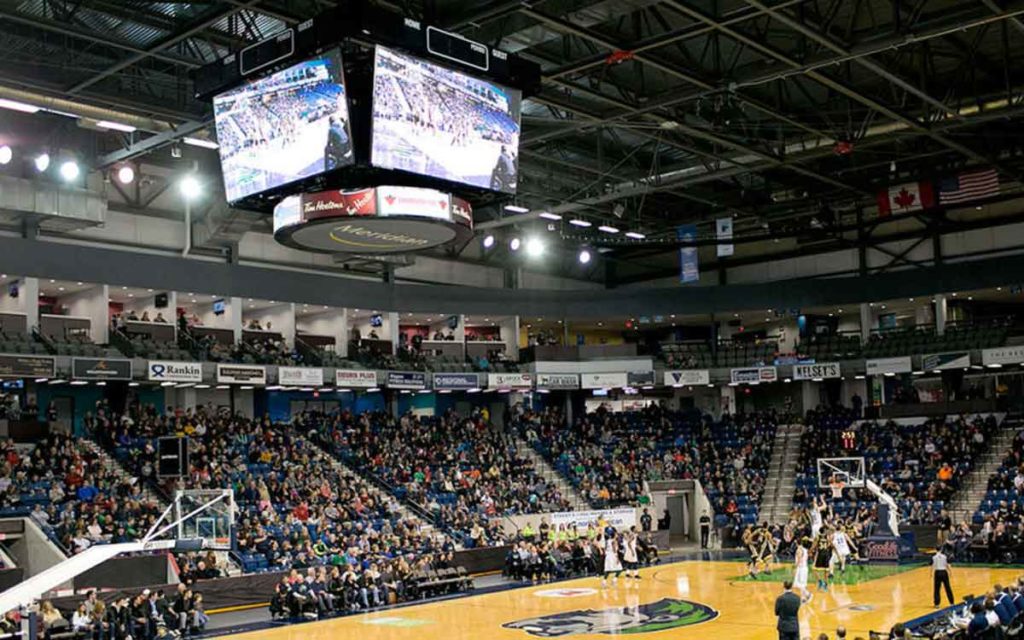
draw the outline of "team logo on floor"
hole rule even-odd
[[[656,602],[635,607],[615,607],[598,610],[591,609],[567,612],[505,623],[502,627],[522,630],[536,637],[557,637],[581,634],[635,634],[656,632],[684,627],[710,621],[720,616],[718,611],[706,605],[689,601],[671,598],[665,598]]]
[[[591,588],[567,588],[563,589],[548,589],[535,592],[534,596],[549,598],[569,598],[587,596],[596,594],[598,590]]]

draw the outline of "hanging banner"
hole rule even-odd
[[[793,365],[792,380],[816,380],[836,378],[841,378],[841,372],[840,365],[837,361],[830,363],[798,364]]]
[[[427,389],[427,381],[426,374],[421,372],[401,372],[387,371],[386,386],[392,389],[409,390],[422,390]]]
[[[1014,346],[990,348],[981,350],[982,364],[987,365],[1003,365],[1024,363],[1024,345],[1020,346]]]
[[[668,370],[664,372],[664,382],[665,386],[677,387],[710,384],[710,374],[709,370]]]
[[[202,367],[200,363],[193,362],[149,361],[147,365],[147,379],[151,381],[170,382],[188,382],[197,383],[202,382]]]
[[[355,370],[337,369],[335,373],[335,382],[337,387],[342,388],[376,388],[378,385],[376,372],[367,370]]]
[[[72,378],[80,380],[132,380],[132,360],[122,359],[72,358]]]
[[[278,384],[285,386],[310,387],[318,387],[323,386],[323,370],[319,368],[291,367],[282,367],[278,367]]]
[[[580,385],[579,374],[537,374],[537,389],[560,390],[571,390],[578,389]]]
[[[641,372],[627,372],[627,386],[635,388],[638,387],[653,386],[655,383],[655,371],[645,371]]]
[[[965,369],[970,367],[970,356],[969,352],[948,352],[950,353],[930,354],[922,356],[922,369],[926,371],[934,371],[952,369]]]
[[[262,385],[266,385],[266,367],[259,365],[251,365],[217,364],[217,382],[227,384],[241,384]]]
[[[731,240],[733,237],[733,219],[729,217],[727,218],[720,218],[716,220],[716,236],[719,241],[726,240]],[[724,244],[720,242],[717,246],[717,257],[726,257],[734,255],[734,245],[730,243]]]
[[[463,390],[476,389],[480,388],[479,379],[476,373],[434,373],[432,379],[434,390]]]
[[[680,282],[685,283],[698,282],[700,277],[699,270],[699,260],[698,247],[692,244],[697,238],[697,227],[695,224],[679,225],[676,230],[678,239],[683,243],[679,251],[680,255]]]
[[[755,367],[731,369],[730,379],[733,384],[756,384],[764,382],[775,382],[777,379],[777,371],[775,367]]]
[[[632,527],[636,526],[636,511],[633,507],[602,510],[587,510],[551,513],[551,526],[557,530],[561,526],[573,526],[578,530],[585,530],[592,523],[597,529],[599,521],[606,526],[612,526],[621,531],[625,531]]]
[[[533,375],[528,373],[490,373],[488,376],[488,387],[491,389],[503,389],[528,390],[532,388],[533,384]]]
[[[910,355],[901,357],[895,357],[866,360],[865,366],[867,375],[895,374],[896,373],[908,373],[912,371],[912,364]]]
[[[600,389],[623,388],[629,386],[627,374],[624,372],[619,373],[585,373],[581,374],[581,385],[583,389]]]

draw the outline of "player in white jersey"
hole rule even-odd
[[[809,509],[809,514],[811,525],[811,535],[812,539],[816,539],[821,531],[823,524],[822,512],[827,508],[823,497],[819,505],[819,499],[817,496],[812,499],[812,503]]]
[[[613,528],[608,527],[611,533],[606,532],[604,539],[604,570],[601,582],[601,587],[606,587],[609,575],[614,574],[611,585],[616,586],[619,575],[622,573],[623,569],[619,556],[619,545]]]
[[[637,555],[637,535],[634,527],[627,531],[623,536],[621,544],[622,562],[625,569],[625,574],[627,578],[631,577],[635,579],[640,579],[638,568],[639,565]]]
[[[803,603],[808,603],[812,598],[812,594],[807,588],[809,577],[809,550],[812,545],[812,541],[808,538],[802,538],[796,548],[795,557],[795,569],[793,581],[793,588],[801,593],[801,599]]]
[[[847,560],[851,554],[851,547],[852,543],[846,533],[838,526],[831,536],[832,547],[833,551],[829,565],[830,573],[834,575],[834,568],[838,564],[841,573],[845,571]]]

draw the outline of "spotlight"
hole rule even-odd
[[[80,176],[80,170],[78,164],[73,160],[67,160],[60,165],[60,174],[63,179],[68,182],[73,182]]]
[[[179,188],[182,194],[186,199],[191,200],[197,198],[201,193],[202,189],[201,185],[195,175],[189,174],[182,178],[179,184]]]
[[[38,172],[42,173],[46,171],[49,167],[50,163],[50,158],[49,154],[44,152],[35,157],[34,161],[34,165]]]
[[[123,184],[131,184],[135,178],[135,172],[131,165],[124,165],[117,170],[117,180]]]
[[[495,239],[494,235],[490,234],[483,238],[482,244],[485,249],[489,249],[493,247],[495,243]]]
[[[578,260],[580,264],[588,264],[591,260],[592,257],[590,251],[586,249],[581,249],[578,255]]]
[[[545,247],[543,241],[537,237],[530,237],[526,243],[526,253],[532,258],[537,258],[544,254]]]
[[[6,145],[2,145],[0,148],[0,165],[6,165],[12,160],[13,156],[13,152],[10,146]]]
[[[518,237],[514,237],[509,241],[509,246],[510,250],[514,252],[519,250],[521,245],[521,241]]]

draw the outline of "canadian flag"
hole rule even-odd
[[[913,182],[892,186],[879,192],[877,197],[878,215],[883,217],[890,216],[893,212],[902,213],[922,210],[934,207],[936,202],[933,188],[931,182]]]

